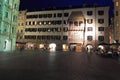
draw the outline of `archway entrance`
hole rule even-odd
[[[11,44],[11,40],[8,39],[4,41],[4,51],[11,51],[11,46],[12,48]]]
[[[56,44],[55,43],[51,43],[50,45],[49,43],[49,47],[50,51],[56,51]]]
[[[92,52],[91,51],[93,47],[91,44],[88,44],[86,47],[86,51],[88,52]]]

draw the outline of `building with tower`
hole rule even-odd
[[[109,35],[108,31],[109,21],[109,7],[107,6],[98,7],[98,6],[91,6],[87,7],[76,7],[57,9],[58,8],[52,9],[46,9],[39,11],[31,11],[33,12],[25,11],[27,12],[23,15],[26,16],[25,21],[24,23],[19,22],[19,28],[22,24],[23,25],[25,26],[23,30],[24,34],[23,39],[23,43],[25,43],[26,50],[27,49],[33,49],[38,48],[36,49],[42,48],[46,48],[52,50],[74,50],[79,51],[84,47],[88,46],[93,47],[97,46],[100,43],[105,42],[109,42]],[[20,46],[22,43],[19,42],[18,46]],[[20,13],[21,14],[23,11],[20,12]]]

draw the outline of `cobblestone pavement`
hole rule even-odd
[[[0,53],[0,80],[120,80],[120,59],[115,59],[108,57],[102,57],[95,54],[96,53],[89,54],[77,52],[65,52],[59,51],[55,52],[43,51],[21,51],[23,52],[15,51],[17,52],[7,53]]]

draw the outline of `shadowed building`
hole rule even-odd
[[[114,41],[117,42],[115,41],[120,42],[120,0],[113,0],[114,4]]]
[[[17,28],[17,35],[16,48],[18,49],[23,45],[27,42],[24,42],[24,37],[25,29],[24,31],[26,24],[25,26],[26,22],[26,14],[27,10],[23,11],[21,11],[19,12],[18,21],[19,22]]]

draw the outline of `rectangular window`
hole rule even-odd
[[[38,34],[37,39],[41,39],[41,35],[40,37]]]
[[[69,26],[73,26],[73,21],[69,21]]]
[[[14,15],[13,17],[13,21],[17,21],[17,16]]]
[[[98,23],[103,24],[104,23],[104,19],[98,19]]]
[[[62,17],[62,13],[58,13],[57,16],[58,17]]]
[[[66,28],[65,26],[63,29],[64,32],[67,32],[68,30],[67,26]]]
[[[79,21],[79,26],[82,26],[80,25],[84,22],[83,21]]]
[[[88,27],[87,30],[88,31],[93,31],[93,28],[92,27]]]
[[[0,3],[0,15],[2,12],[2,5]]]
[[[61,28],[56,28],[58,33],[59,32],[61,31]]]
[[[14,5],[14,9],[18,10],[16,9],[18,8],[16,2]]]
[[[89,41],[92,41],[92,36],[87,36],[87,40]]]
[[[98,15],[104,15],[104,11],[103,10],[99,10],[98,13]]]
[[[64,13],[64,17],[68,17],[69,15],[69,13]]]
[[[22,36],[20,36],[20,39],[22,39]]]
[[[56,15],[54,12],[54,17],[55,19]]]
[[[87,19],[87,23],[90,24],[94,23],[93,22],[93,19]]]
[[[50,36],[46,36],[46,39],[49,40],[50,40]]]
[[[68,24],[68,21],[66,20],[64,20],[64,24]]]
[[[104,36],[98,36],[98,40],[101,42],[102,41],[104,41]]]
[[[35,21],[34,22],[33,20],[32,25],[35,25]]]
[[[99,26],[98,31],[104,31],[104,27],[100,27]]]
[[[8,18],[8,12],[5,13],[5,18]]]
[[[14,33],[14,29],[15,30],[13,26],[12,28],[12,33]]]
[[[93,15],[93,11],[87,11],[87,15],[89,16]]]
[[[39,18],[42,18],[42,14],[41,15],[40,13]]]
[[[78,22],[76,20],[74,23],[74,26],[78,26]]]
[[[36,39],[36,36],[34,35],[25,35],[25,37],[24,35],[25,39]]]
[[[55,22],[57,23],[55,24],[61,25],[62,23],[63,22],[59,20]]]
[[[47,14],[48,18],[51,18],[52,16],[52,14]]]
[[[67,40],[68,38],[68,36],[63,36],[63,40]]]
[[[21,30],[21,33],[23,33],[23,30]]]
[[[118,11],[116,11],[116,16],[118,16]]]
[[[47,14],[43,14],[43,18],[47,18]]]

